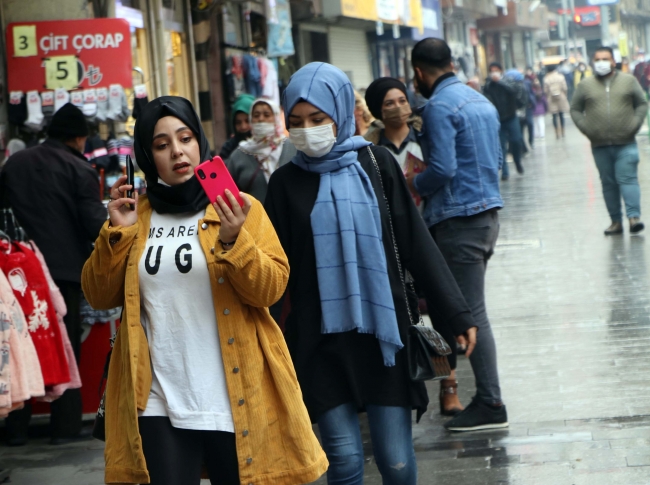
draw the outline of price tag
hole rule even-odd
[[[45,66],[46,84],[47,89],[63,88],[70,90],[76,88],[79,82],[78,77],[78,69],[77,60],[74,55],[67,55],[65,56],[54,56],[47,58],[44,62]]]
[[[28,57],[37,55],[36,26],[34,25],[13,26],[14,56],[17,57]]]

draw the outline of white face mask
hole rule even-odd
[[[308,156],[314,158],[319,158],[329,153],[336,142],[336,138],[333,129],[334,123],[308,128],[293,128],[289,130],[290,134],[290,138],[297,150],[303,152]]]
[[[253,137],[257,142],[265,138],[275,136],[275,123],[260,122],[258,123],[253,123],[251,130]]]
[[[605,76],[611,73],[612,69],[611,62],[606,60],[600,60],[594,62],[594,68],[597,75],[601,76]]]

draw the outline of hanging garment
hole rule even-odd
[[[12,91],[10,94],[10,98],[8,108],[8,121],[15,126],[22,126],[27,118],[27,101],[22,91]]]
[[[107,117],[108,107],[108,89],[105,87],[96,89],[97,97],[97,112],[96,119],[102,122],[106,121]]]
[[[73,348],[63,319],[67,314],[67,308],[62,294],[51,276],[43,255],[32,240],[29,244],[21,243],[25,248],[32,250],[38,259],[49,287],[51,300],[56,313],[59,326],[65,350],[70,376],[70,381],[65,383],[59,384],[47,389],[46,395],[39,400],[47,402],[51,402],[59,398],[67,389],[76,389],[81,388],[82,384]]]
[[[149,102],[148,95],[145,84],[142,84],[134,86],[134,95],[135,93],[133,112],[132,116],[136,120],[144,107]]]
[[[244,79],[247,93],[259,98],[261,94],[261,77],[257,62],[257,58],[251,55],[247,54],[243,56],[244,74]]]
[[[0,311],[0,408],[10,408],[12,404],[11,395],[11,377],[10,352],[10,345],[11,323],[8,312],[3,307]]]
[[[274,63],[268,59],[261,59],[262,63],[266,66],[266,78],[262,93],[262,97],[270,99],[280,106],[280,94],[278,80],[278,72]]]
[[[268,67],[265,61],[267,60],[260,57],[257,61],[258,68],[260,72],[260,84],[262,88],[263,89],[264,89],[268,72]]]
[[[4,272],[10,284],[27,320],[27,325],[35,346],[41,366],[45,386],[52,386],[70,381],[67,359],[59,326],[46,279],[38,259],[34,253],[17,243],[13,243],[9,254],[0,252],[0,266]]]
[[[61,107],[70,102],[70,95],[68,91],[64,88],[56,88],[55,91],[55,97],[54,112],[58,111]]]
[[[44,116],[42,110],[41,98],[37,90],[27,92],[27,105],[28,117],[24,125],[37,132],[43,128],[44,124]]]
[[[54,114],[54,91],[48,91],[41,93],[42,105],[42,110],[45,120],[45,124],[49,125],[50,122]]]
[[[87,117],[89,121],[94,121],[96,117],[98,110],[97,96],[96,89],[85,89],[83,92],[83,97],[84,103],[82,109],[83,114]]]
[[[0,270],[0,314],[4,316],[2,320],[8,320],[10,324],[10,338],[9,342],[10,350],[11,385],[10,389],[12,405],[25,401],[33,397],[39,397],[45,394],[44,382],[40,362],[22,310],[4,273]]]
[[[133,139],[127,136],[121,137],[118,141],[118,151],[119,163],[120,167],[126,167],[126,159],[127,155],[133,157]]]

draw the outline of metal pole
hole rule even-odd
[[[610,20],[609,15],[609,7],[606,5],[601,6],[601,41],[602,45],[606,46],[610,46],[609,25]]]
[[[565,55],[564,57],[568,58],[569,54],[568,29],[568,20],[567,18],[568,4],[567,0],[562,0],[562,14],[561,18],[562,26],[562,38],[565,42]]]
[[[577,60],[578,48],[576,32],[577,28],[574,24],[573,35],[573,45],[574,51],[576,55],[576,62]],[[572,20],[573,20],[575,24],[576,13],[575,6],[575,0],[570,0],[570,7],[572,16]]]

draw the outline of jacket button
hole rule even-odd
[[[229,345],[232,345],[234,343],[235,339],[231,337],[232,338],[229,338],[227,342],[228,342]]]
[[[249,464],[251,464],[253,460],[250,456],[249,458],[246,459],[246,463]]]
[[[218,283],[221,284],[223,284],[225,280],[223,279],[225,278],[221,277],[218,279]]]
[[[244,437],[247,437],[249,435],[249,431],[248,430],[244,430],[242,434],[243,434]]]
[[[211,254],[214,254],[215,253],[215,249],[213,246],[210,250]]]
[[[223,313],[225,314],[223,315],[228,315],[230,314],[230,310],[229,309],[225,309]]]
[[[203,223],[201,226],[201,227],[203,230],[207,229],[208,226],[207,223]]]
[[[239,406],[243,406],[245,404],[245,400],[243,398],[239,400],[238,403]]]
[[[233,370],[233,373],[239,373],[239,370],[241,370],[237,367],[236,366]]]

